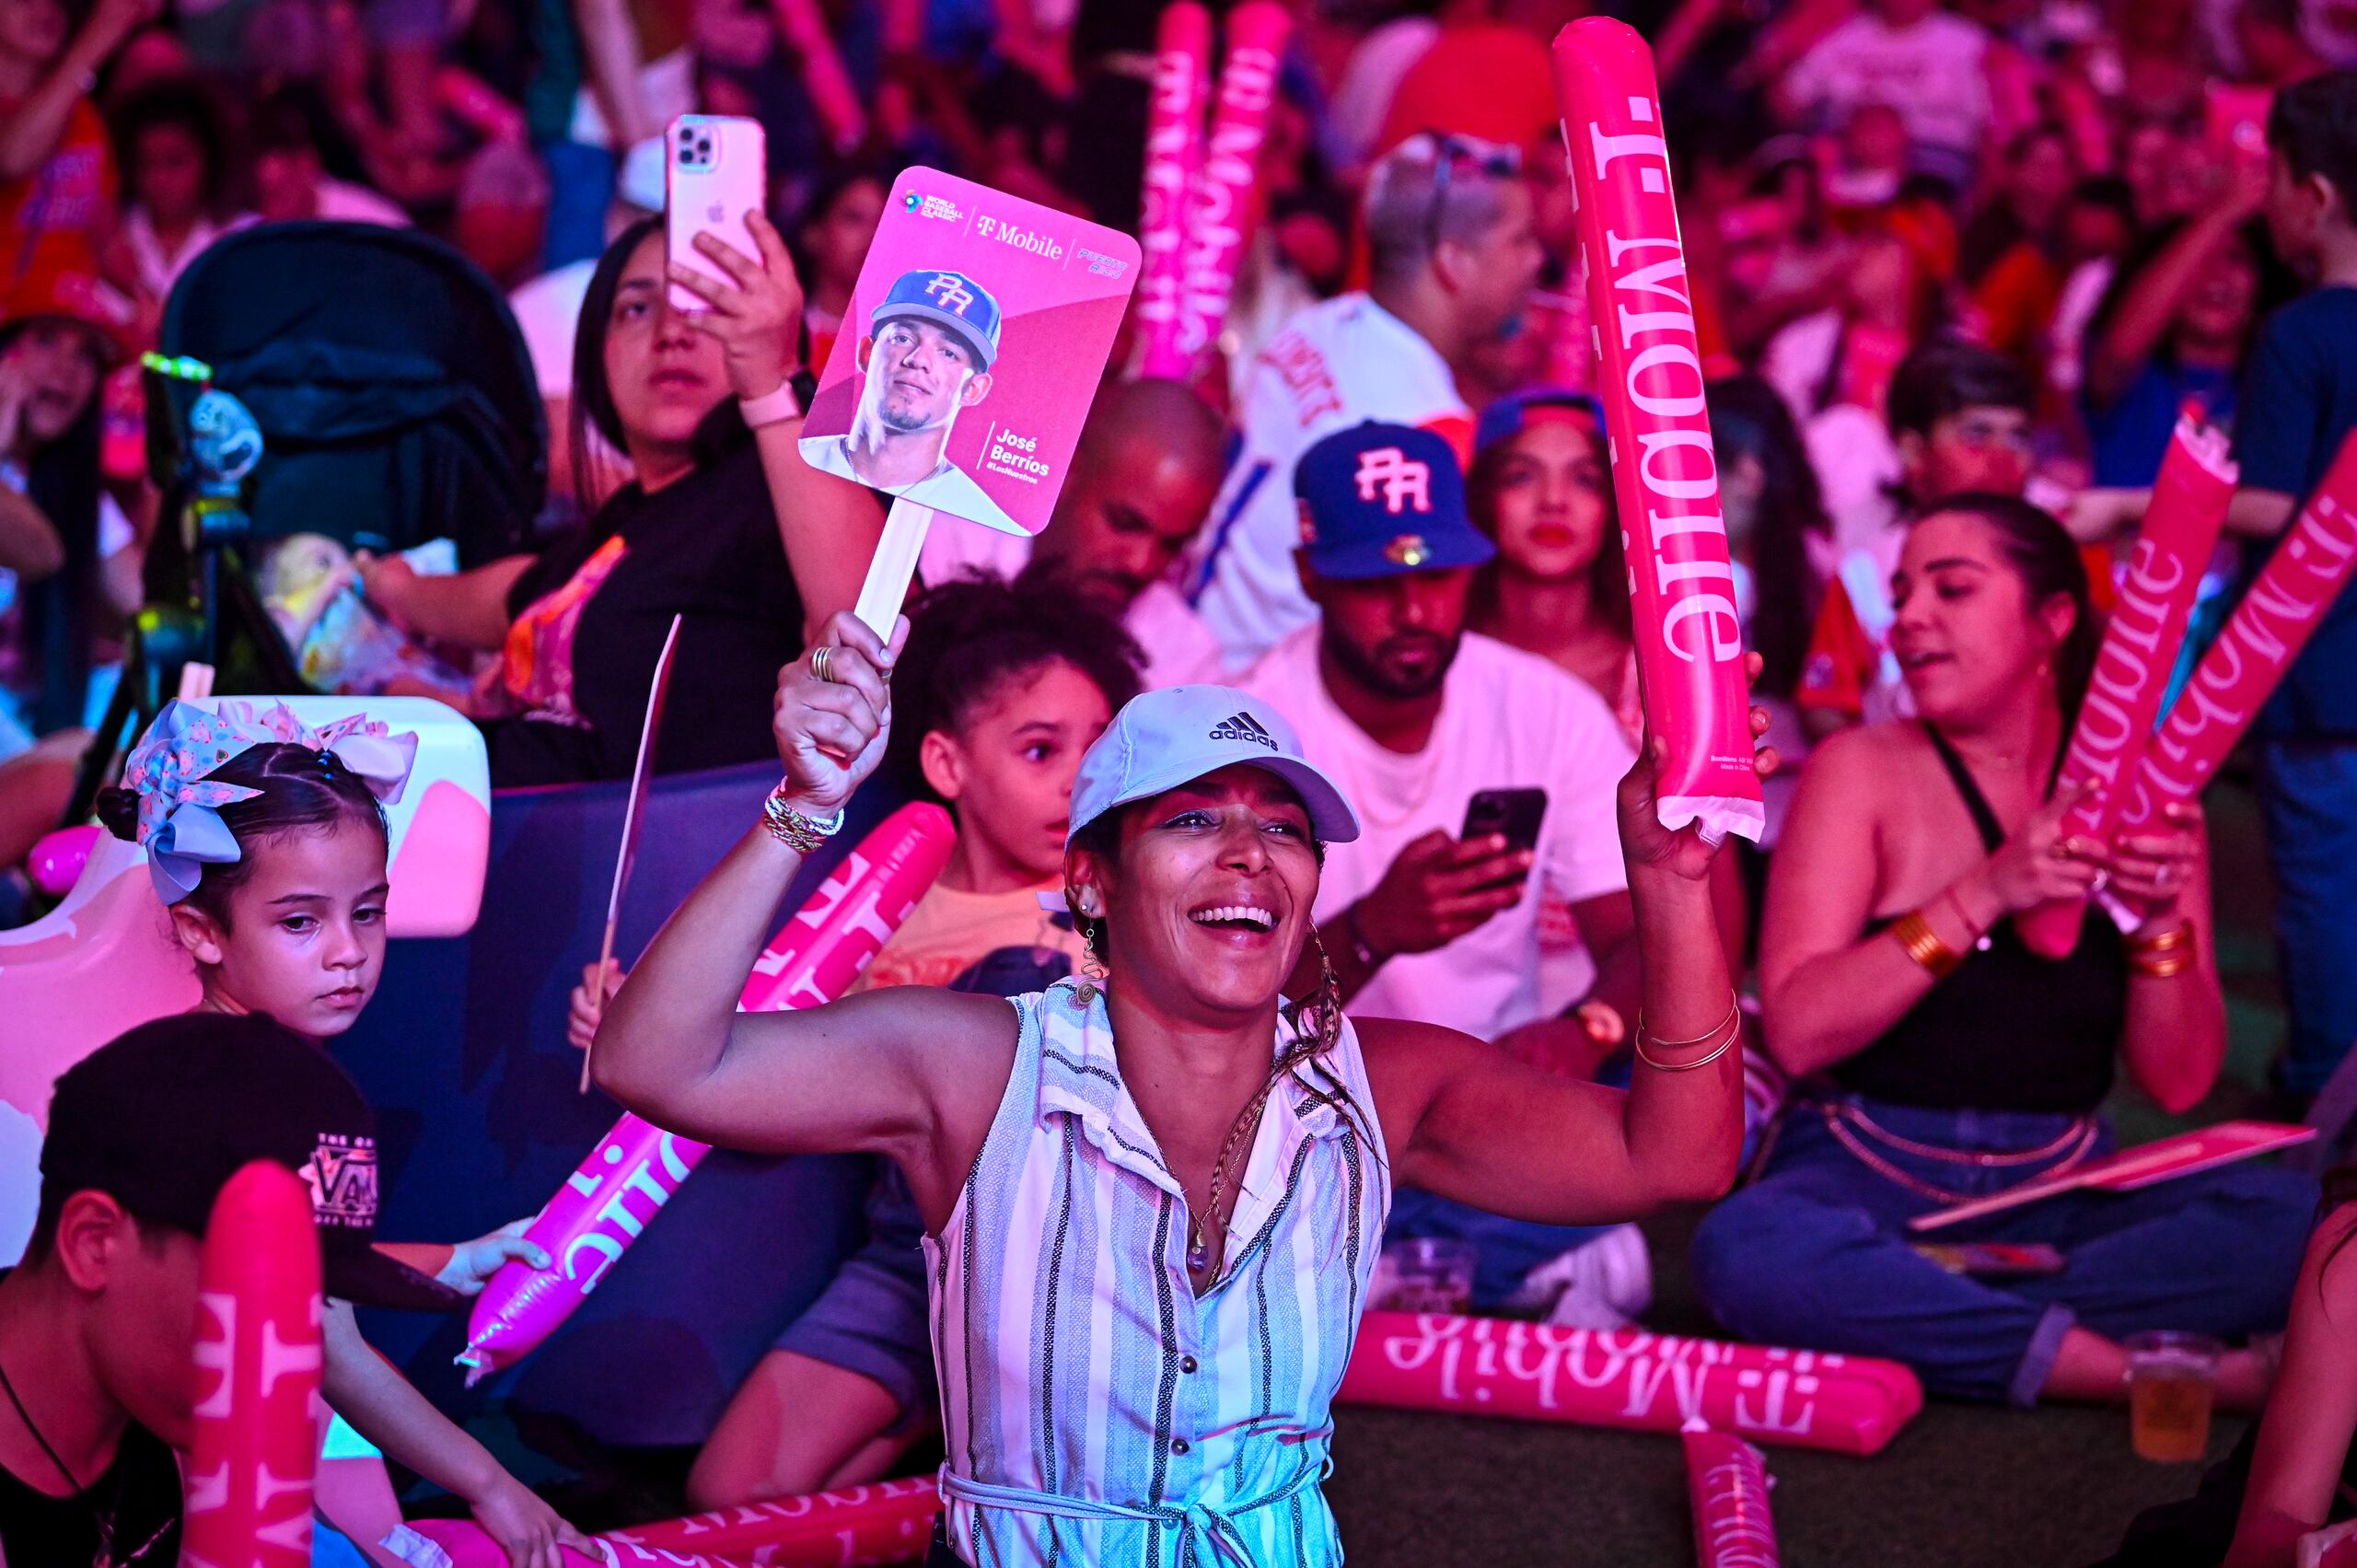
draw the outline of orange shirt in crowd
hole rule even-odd
[[[20,296],[35,285],[65,273],[98,274],[100,242],[111,225],[118,192],[118,180],[107,131],[94,106],[86,98],[75,103],[60,143],[40,168],[29,176],[0,185],[0,287]]]
[[[1376,145],[1378,154],[1423,131],[1448,133],[1518,148],[1556,132],[1561,113],[1554,98],[1548,45],[1527,29],[1491,21],[1448,26],[1400,81]]]

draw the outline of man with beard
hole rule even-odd
[[[1580,1030],[1565,1015],[1593,994],[1630,1016],[1636,998],[1630,899],[1616,848],[1613,791],[1634,759],[1608,708],[1590,689],[1547,660],[1465,630],[1469,590],[1495,549],[1469,521],[1460,469],[1449,443],[1428,430],[1370,422],[1326,437],[1306,451],[1294,476],[1303,542],[1295,553],[1302,585],[1321,618],[1279,643],[1238,685],[1279,707],[1300,730],[1307,753],[1362,804],[1363,838],[1330,852],[1316,909],[1322,940],[1354,1012],[1431,1021],[1498,1041],[1519,1031]],[[1469,800],[1481,790],[1543,788],[1548,801],[1535,851],[1510,851],[1498,836],[1458,842]]]
[[[963,273],[945,270],[908,272],[896,281],[871,315],[871,332],[859,344],[859,362],[864,377],[860,400],[849,435],[804,444],[804,457],[813,467],[985,527],[1020,536],[1025,530],[946,456],[958,413],[984,401],[1000,348],[1001,309],[993,296]]]
[[[1299,579],[1320,619],[1280,642],[1238,685],[1277,707],[1298,729],[1306,753],[1359,805],[1362,838],[1329,848],[1315,911],[1320,940],[1353,1015],[1426,1020],[1493,1040],[1527,1061],[1578,1076],[1590,1074],[1620,1033],[1598,1020],[1633,1019],[1638,981],[1631,904],[1617,847],[1614,791],[1634,758],[1609,708],[1586,684],[1543,658],[1465,630],[1469,592],[1495,549],[1469,522],[1461,471],[1449,442],[1429,430],[1368,422],[1318,440],[1295,467]],[[1599,1329],[1620,1326],[1650,1298],[1650,1261],[1635,1230],[1526,1225],[1405,1187],[1395,1194],[1392,1234],[1466,1241],[1478,1254],[1472,1303]],[[1469,801],[1482,790],[1542,788],[1548,796],[1535,851],[1513,850],[1500,835],[1460,841]],[[1317,983],[1314,956],[1295,981]]]

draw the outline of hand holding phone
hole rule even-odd
[[[671,128],[669,170],[673,187],[667,232],[671,298],[691,326],[719,343],[731,390],[741,400],[759,400],[775,392],[801,368],[804,302],[793,259],[760,204],[760,127],[752,122],[685,115]],[[748,182],[742,174],[721,179],[722,169],[755,170],[747,191],[733,186]],[[690,209],[699,198],[689,191],[713,196],[701,215]],[[707,180],[691,167],[709,162]]]
[[[1405,846],[1380,881],[1351,912],[1358,935],[1380,957],[1431,951],[1469,933],[1521,900],[1534,856],[1529,849],[1513,847],[1503,830],[1490,831],[1458,842],[1437,829]]]
[[[696,245],[696,237],[707,233],[756,264],[761,260],[748,218],[763,209],[766,180],[765,136],[761,122],[741,117],[685,114],[673,121],[666,134],[666,261],[701,275],[715,285],[735,286],[735,278]],[[713,308],[707,300],[675,282],[670,290],[672,308],[684,313],[701,313]]]

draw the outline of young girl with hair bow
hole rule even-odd
[[[257,714],[249,703],[223,701],[214,711],[177,700],[167,705],[128,759],[122,788],[102,792],[98,813],[110,830],[146,848],[152,881],[203,985],[202,1011],[266,1015],[320,1045],[349,1029],[374,994],[385,960],[389,830],[382,806],[400,801],[417,743],[356,714],[313,731],[283,703]],[[430,1403],[362,1339],[351,1304],[327,1300],[325,1399],[354,1429],[402,1465],[463,1498],[515,1568],[560,1568],[560,1542],[594,1551],[578,1532]],[[382,1243],[379,1248],[409,1278],[403,1305],[445,1311],[477,1292],[511,1258],[545,1267],[546,1255],[523,1238],[524,1220],[481,1238],[451,1246]]]

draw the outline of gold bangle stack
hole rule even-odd
[[[2199,959],[2192,924],[2181,923],[2157,935],[2131,942],[2129,946],[2130,967],[2138,974],[2157,979],[2171,979],[2193,967]]]
[[[1919,909],[1900,915],[1888,929],[1910,958],[1938,980],[1945,980],[1963,963],[1965,956],[1948,946],[1932,928]]]
[[[1674,1073],[1690,1072],[1710,1065],[1726,1053],[1740,1037],[1740,1001],[1731,990],[1729,1013],[1726,1017],[1706,1034],[1690,1040],[1672,1040],[1649,1035],[1644,1027],[1643,1014],[1640,1010],[1632,1047],[1635,1056],[1643,1064],[1659,1071]],[[1656,1048],[1672,1051],[1695,1047],[1716,1041],[1715,1047],[1694,1061],[1676,1063],[1658,1061],[1645,1050],[1648,1040]]]

